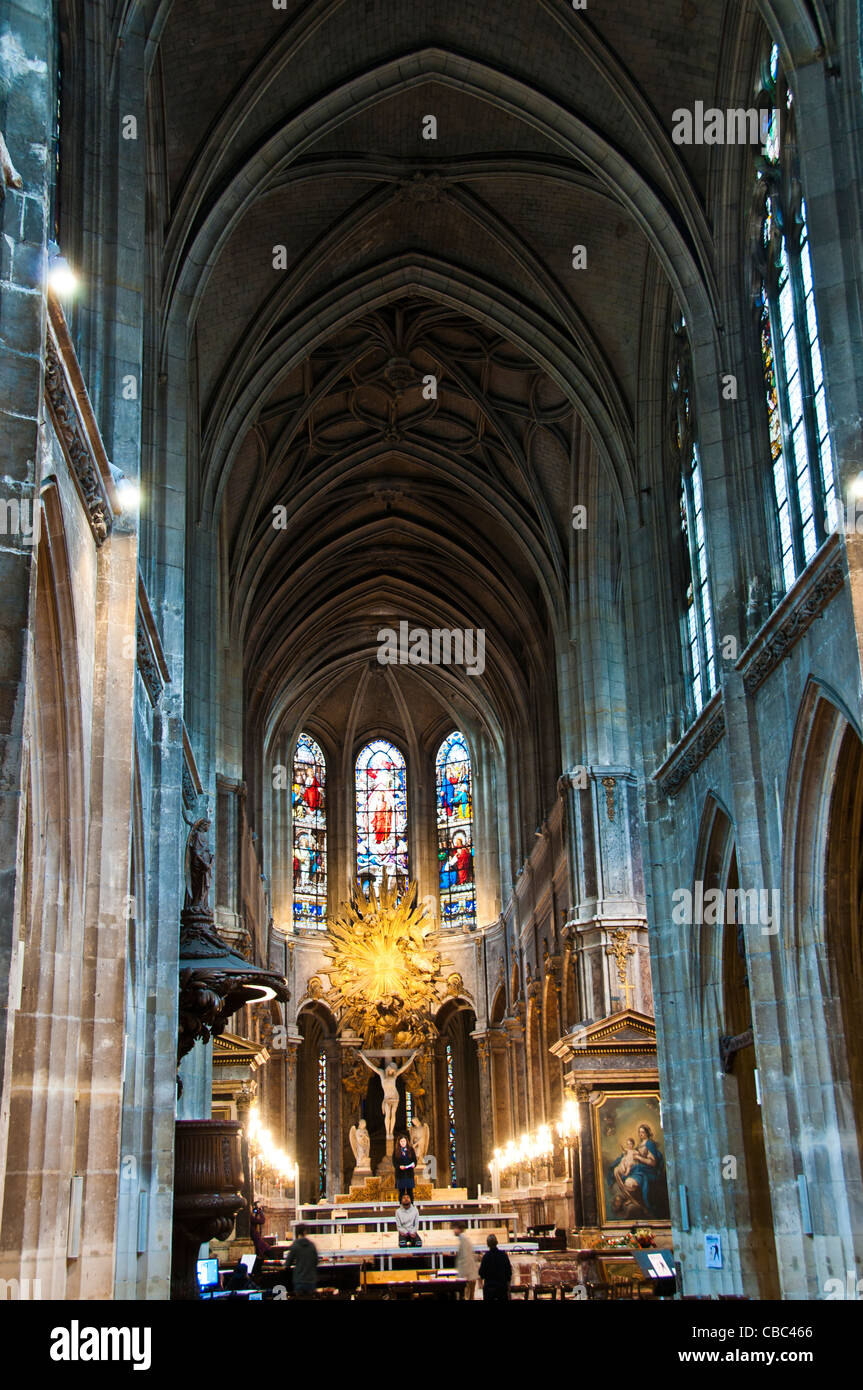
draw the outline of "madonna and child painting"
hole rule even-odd
[[[652,1221],[664,1222],[669,1220],[669,1211],[663,1135],[659,1119],[659,1098],[656,1093],[626,1094],[604,1094],[595,1111],[596,1138],[602,1176],[600,1187],[602,1224],[630,1225]]]

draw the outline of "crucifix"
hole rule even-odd
[[[416,1055],[416,1049],[395,1049],[390,1046],[361,1050],[359,1054],[366,1066],[380,1078],[383,1090],[382,1112],[384,1117],[386,1137],[386,1152],[388,1157],[392,1156],[394,1130],[399,1098],[396,1082],[399,1075],[407,1070]],[[406,1058],[402,1066],[396,1067],[396,1059]],[[372,1059],[376,1059],[384,1065],[376,1067]],[[385,1042],[390,1038],[388,1034]]]

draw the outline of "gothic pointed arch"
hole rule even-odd
[[[789,995],[798,1001],[789,1013],[808,1034],[817,1018],[827,1018],[827,1033],[815,1046],[813,1065],[818,1072],[835,1077],[838,1122],[846,1144],[857,1152],[857,1162],[863,1166],[863,1051],[859,1043],[859,1021],[863,1007],[863,808],[861,801],[863,746],[860,727],[840,698],[828,685],[811,678],[802,697],[789,764],[785,803],[787,856],[782,887],[786,898],[783,939],[789,966],[787,976]]]

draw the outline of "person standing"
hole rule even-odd
[[[263,1230],[265,1222],[265,1210],[261,1204],[254,1202],[250,1218],[250,1232],[256,1255],[262,1257],[267,1253],[268,1245],[263,1238]]]
[[[465,1291],[464,1296],[466,1300],[473,1300],[475,1291],[477,1276],[477,1261],[474,1248],[466,1227],[463,1223],[457,1223],[454,1227],[454,1231],[458,1239],[458,1248],[456,1256],[455,1267],[459,1278],[465,1280]]]
[[[422,1242],[419,1233],[419,1214],[409,1191],[405,1190],[401,1194],[401,1200],[396,1212],[396,1224],[399,1246],[420,1246]]]
[[[295,1238],[287,1254],[285,1266],[285,1275],[293,1271],[292,1291],[296,1297],[311,1297],[316,1293],[317,1283],[318,1252],[316,1247],[306,1234],[306,1227],[299,1223],[295,1228]]]
[[[400,1199],[405,1190],[413,1198],[416,1164],[416,1152],[403,1134],[398,1140],[393,1157],[393,1164],[398,1191]]]
[[[487,1250],[480,1263],[478,1274],[482,1284],[484,1301],[507,1301],[509,1297],[509,1288],[512,1278],[512,1268],[508,1257],[505,1252],[499,1250],[497,1236],[491,1232],[487,1237]]]

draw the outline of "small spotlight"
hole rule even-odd
[[[850,486],[849,490],[852,496],[858,498],[863,497],[863,469],[856,476]]]
[[[56,242],[50,242],[48,250],[48,266],[47,281],[48,285],[58,297],[64,299],[73,297],[79,286],[79,279],[61,252]]]

